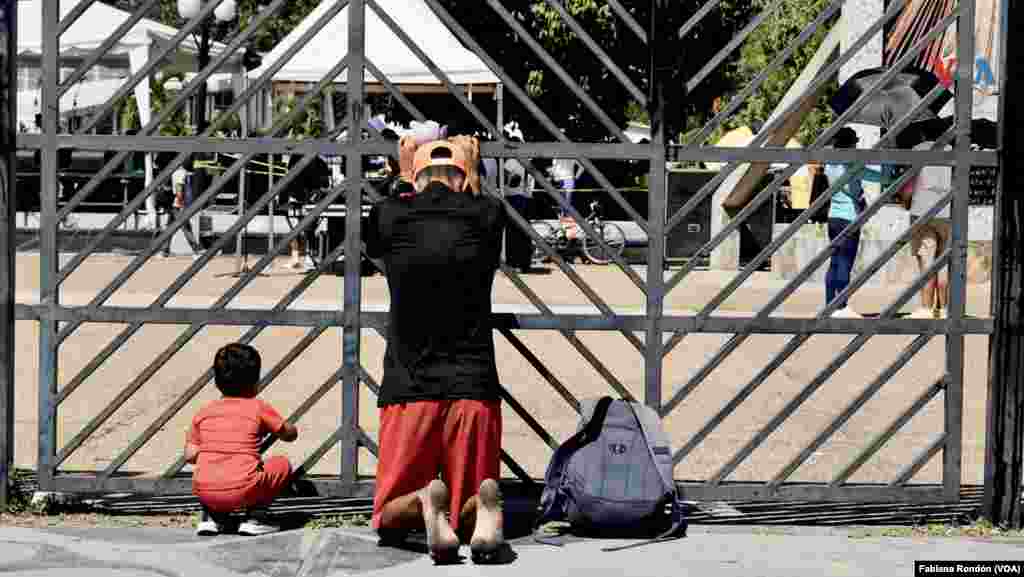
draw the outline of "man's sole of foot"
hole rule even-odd
[[[443,481],[435,478],[425,489],[425,494],[421,500],[429,554],[436,564],[449,564],[458,561],[459,540],[448,523],[447,516],[447,510],[449,499],[449,492]]]
[[[470,543],[471,557],[474,563],[483,564],[497,563],[504,542],[501,495],[498,483],[492,479],[487,479],[482,482],[479,489],[476,527]]]

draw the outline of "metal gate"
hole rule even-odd
[[[98,48],[74,57],[61,54],[62,37],[96,1],[84,0],[69,10],[50,0],[42,2],[41,132],[18,135],[18,148],[41,153],[38,302],[19,302],[15,317],[38,325],[38,479],[43,489],[64,491],[182,493],[191,489],[180,453],[180,427],[193,404],[211,391],[212,370],[198,367],[181,387],[153,397],[147,410],[124,414],[126,405],[168,367],[195,366],[181,353],[219,327],[247,328],[236,338],[249,343],[274,330],[304,330],[288,352],[277,355],[259,384],[266,393],[294,371],[325,363],[309,351],[317,341],[340,330],[341,361],[300,401],[296,397],[287,418],[299,424],[319,403],[334,407],[335,425],[301,456],[299,471],[314,480],[321,494],[366,496],[374,489],[362,451],[377,454],[376,442],[360,416],[379,388],[366,363],[365,330],[383,335],[387,311],[365,306],[359,258],[344,258],[344,286],[335,306],[297,304],[340,255],[360,255],[361,198],[377,196],[360,169],[365,157],[394,152],[365,114],[369,87],[390,95],[412,118],[425,119],[396,78],[389,79],[366,53],[368,20],[380,21],[429,69],[447,98],[456,100],[495,141],[482,143],[482,157],[520,160],[541,187],[538,194],[564,209],[588,239],[600,235],[534,163],[541,158],[574,158],[646,236],[645,267],[614,255],[610,271],[597,272],[564,259],[506,200],[511,224],[527,231],[576,295],[577,310],[545,303],[539,281],[505,268],[501,273],[536,311],[497,311],[494,329],[521,358],[513,360],[548,383],[572,422],[586,388],[558,376],[524,335],[547,330],[578,355],[574,362],[599,378],[596,388],[645,402],[668,419],[692,402],[709,376],[758,337],[785,335],[784,344],[720,403],[704,406],[673,436],[676,463],[686,463],[731,414],[749,409],[758,390],[814,337],[848,335],[765,421],[753,429],[741,446],[699,478],[679,479],[689,499],[756,499],[957,501],[961,484],[965,335],[991,333],[992,321],[965,316],[969,173],[972,166],[997,166],[997,155],[971,149],[972,68],[961,65],[956,75],[956,122],[931,151],[891,149],[896,136],[941,94],[937,87],[911,113],[895,120],[871,149],[832,149],[824,146],[847,121],[935,39],[958,26],[957,60],[975,62],[975,0],[963,0],[901,55],[878,81],[812,143],[796,150],[777,140],[787,122],[900,13],[907,0],[891,0],[879,20],[860,24],[792,99],[768,120],[746,148],[709,146],[709,138],[819,29],[841,27],[836,15],[870,3],[835,0],[793,37],[683,146],[667,130],[667,118],[785,2],[767,1],[711,61],[682,69],[666,48],[670,36],[686,37],[705,18],[713,17],[719,1],[710,0],[675,30],[663,27],[672,3],[655,1],[649,22],[638,22],[631,3],[611,0],[601,4],[629,45],[650,53],[647,89],[575,19],[568,3],[550,0],[545,4],[609,71],[604,81],[621,85],[651,115],[650,143],[633,143],[591,96],[601,86],[581,86],[570,66],[546,50],[506,2],[489,0],[473,10],[492,10],[560,83],[560,89],[607,129],[607,139],[574,143],[559,129],[566,120],[533,104],[525,78],[512,77],[491,54],[485,31],[469,29],[437,0],[423,0],[431,12],[500,79],[497,119],[482,111],[471,87],[458,84],[434,61],[433,46],[417,46],[384,0],[325,0],[296,43],[277,61],[264,63],[262,75],[244,83],[237,98],[198,136],[159,136],[157,131],[219,72],[239,71],[239,55],[253,34],[288,3],[274,0],[197,67],[197,73],[134,135],[97,134],[97,130],[139,83],[149,82],[210,19],[222,1],[210,0],[179,31],[150,45],[146,60],[73,131],[59,131],[61,100],[159,3],[145,0]],[[832,318],[840,300],[856,293],[909,243],[913,227],[908,227],[865,264],[842,294],[811,317],[780,314],[780,308],[828,260],[833,248],[879,213],[919,168],[926,165],[954,166],[954,191],[913,224],[919,226],[950,204],[953,240],[924,275],[916,275],[876,319]],[[664,259],[668,233],[723,184],[777,162],[786,166],[752,191],[752,196],[694,256],[709,257],[808,162],[848,163],[847,173],[705,300],[688,312],[666,308],[666,299],[697,274],[700,257],[672,269]],[[883,162],[914,167],[882,191],[853,223],[748,315],[724,314],[721,307],[864,165]],[[345,178],[310,205],[253,264],[218,286],[219,296],[189,304],[178,295],[234,244],[318,154],[345,159]],[[778,470],[757,470],[752,481],[729,478],[814,395],[834,385],[834,376],[874,339],[902,336],[910,340],[883,366],[858,365],[864,382]],[[866,437],[823,483],[790,480],[932,340],[944,340],[944,366]],[[95,255],[192,154],[218,155],[228,160],[189,206],[111,273]],[[240,113],[243,133],[263,111],[276,72],[339,14],[347,14],[348,54],[324,54],[334,65],[318,82],[307,83],[292,110],[273,118],[266,136],[234,138],[218,135],[222,119]],[[61,251],[68,217],[137,150],[172,158],[120,212],[72,253]],[[318,226],[322,212],[344,203],[345,240],[272,304],[237,304],[293,239]],[[241,173],[238,209],[201,256],[170,276],[152,261],[179,228],[234,187]],[[934,399],[941,399],[940,423],[904,463],[873,482],[856,482],[856,473]],[[675,214],[666,214],[667,162],[724,163],[724,167]],[[898,312],[936,271],[948,265],[951,288],[947,320],[897,319]],[[649,162],[647,212],[642,215],[594,163],[602,159]],[[343,86],[345,108],[318,138],[289,139],[292,123],[335,86]],[[108,152],[102,168],[60,201],[61,151],[72,149]],[[116,413],[123,428],[150,411],[153,418],[115,442],[104,467],[65,466],[97,435],[106,435]],[[246,171],[258,154],[302,157],[256,198],[245,199]],[[137,365],[128,379],[104,382],[106,401],[78,421],[61,420],[70,403],[89,403],[80,393],[114,364]],[[514,144],[501,136],[503,95],[509,95],[546,133],[535,141]],[[707,334],[726,339],[685,377],[665,377],[666,358]],[[529,402],[506,389],[506,407],[551,450],[558,442]],[[118,327],[89,359],[67,359],[69,339],[93,326]],[[163,276],[156,297],[130,305],[110,303],[146,275]],[[80,302],[64,300],[61,287],[74,275],[111,276]],[[160,435],[166,464],[157,474],[125,466]],[[591,278],[610,279],[615,290],[638,291],[640,310],[611,306]],[[540,475],[536,467],[518,465],[517,458],[545,463],[550,454],[518,455],[507,444],[502,462],[525,484]],[[169,341],[166,347],[143,359],[112,358],[145,335],[147,342]],[[586,342],[593,334],[626,339],[614,354],[599,354]],[[927,484],[911,481],[939,453],[942,479]],[[318,461],[338,449],[337,474],[310,475]],[[611,368],[619,354],[640,356],[629,378]]]

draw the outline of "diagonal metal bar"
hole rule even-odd
[[[610,307],[578,274],[573,267],[567,265],[561,257],[533,228],[507,201],[498,191],[491,189],[487,183],[482,181],[485,192],[492,195],[502,203],[506,210],[506,214],[548,254],[559,268],[570,280],[591,302],[606,317],[615,318],[616,314]],[[644,346],[634,334],[622,329],[621,332],[637,349],[642,351]],[[539,297],[533,298],[529,296],[532,292],[524,292],[535,305],[542,304]],[[528,162],[523,166],[534,172],[537,172],[533,164]],[[520,278],[518,283],[514,282],[523,290],[528,286]],[[515,273],[507,274],[512,271],[506,271],[506,275],[511,279],[519,277]],[[551,314],[549,309],[544,308],[545,314]]]
[[[341,379],[344,369],[340,367],[330,376],[285,420],[293,425],[299,422],[306,413],[329,392],[336,386]],[[278,440],[276,436],[272,436],[263,442],[260,448],[261,453],[265,452]],[[165,477],[176,475],[178,470],[163,473]]]
[[[565,263],[561,256],[542,238],[536,232],[515,210],[502,196],[501,200],[506,208],[506,213],[516,221],[552,259],[562,272],[585,294],[604,316],[611,318],[618,318],[614,312],[578,274],[572,267]],[[554,318],[554,314],[533,290],[523,281],[518,273],[503,266],[502,270],[510,281],[547,317]],[[620,329],[620,333],[639,351],[644,350],[644,346],[635,335],[624,329]],[[566,338],[570,336],[568,331],[561,331]]]
[[[436,0],[426,0],[433,12],[459,37],[461,41],[483,61],[491,71],[501,79],[502,83],[556,140],[563,143],[570,143],[569,139],[548,116],[545,112],[538,107],[522,88],[484,49]],[[594,176],[598,183],[616,202],[647,234],[651,232],[645,217],[641,215],[623,198],[621,194],[597,168],[589,158],[577,158],[587,171]],[[519,147],[515,143],[505,141],[504,146],[510,151]]]
[[[530,364],[569,405],[578,415],[580,411],[580,405],[578,400],[557,378],[554,374],[550,372],[540,359],[509,329],[503,328],[499,331],[508,341]]]
[[[421,122],[427,120],[423,114],[402,92],[399,88],[392,83],[382,71],[370,60],[366,59],[364,62],[366,68],[374,78],[381,82],[389,93],[417,120]]]
[[[688,333],[684,331],[678,331],[673,333],[671,337],[664,344],[662,353],[662,357],[665,358],[684,340]]]
[[[577,274],[572,268],[565,264],[561,256],[542,239],[533,228],[504,198],[498,191],[490,190],[488,185],[484,183],[488,192],[500,200],[515,223],[534,239],[553,259],[559,267],[591,300],[606,315],[615,316],[613,312],[595,292]],[[563,335],[583,357],[588,360],[591,364],[619,394],[626,398],[633,398],[628,390],[589,349],[585,344],[569,331],[561,331]],[[554,315],[536,294],[522,280],[519,275],[507,269],[503,269],[506,275],[527,297],[543,313],[549,316]],[[634,282],[639,282],[640,289],[644,290],[643,281],[626,263],[620,263],[620,268],[632,274]],[[639,350],[643,350],[643,345],[633,334],[623,330],[622,334]],[[583,227],[595,234],[582,217],[572,210],[578,221],[583,221]],[[449,84],[448,80],[440,70],[435,70],[434,74],[443,82]],[[418,51],[409,38],[400,33],[407,45]],[[426,56],[417,54],[429,67],[433,65]],[[402,32],[396,25],[392,26],[396,34]],[[554,193],[553,198],[560,201],[561,195]],[[599,243],[604,244],[603,240],[595,235]],[[536,169],[528,162],[530,168],[536,173]],[[549,195],[554,190],[548,185]],[[540,181],[546,183],[546,179],[541,176]]]
[[[577,226],[581,228],[587,237],[596,241],[612,258],[617,267],[646,295],[648,294],[646,282],[637,273],[624,259],[617,251],[611,249],[605,240],[587,220],[582,216],[535,166],[532,161],[526,160],[522,165],[537,181],[541,183],[545,193],[573,218]],[[491,193],[497,195],[497,190]]]
[[[323,325],[311,329],[303,339],[294,347],[289,355],[277,363],[272,371],[263,377],[258,384],[258,390],[262,391],[305,350],[321,334],[329,327]],[[338,380],[330,377],[285,421],[293,424],[331,389]],[[167,478],[177,475],[186,464],[182,455],[161,476]],[[263,442],[259,452],[263,452],[277,440],[276,436],[272,435]],[[111,473],[123,466],[123,462],[112,468]],[[101,477],[105,479],[109,476],[105,470]],[[311,340],[308,336],[316,334]],[[204,386],[210,381],[206,380]]]
[[[949,433],[943,432],[937,435],[935,439],[916,456],[913,461],[900,471],[895,479],[888,485],[892,487],[905,485],[911,479],[931,460],[938,451],[945,448]]]
[[[377,15],[388,27],[414,54],[461,104],[475,117],[479,123],[493,134],[499,134],[500,130],[473,104],[466,97],[443,71],[391,17],[388,13],[381,8],[374,0],[366,0],[366,5],[374,10]]]
[[[613,136],[621,142],[629,142],[624,133],[616,124],[572,77],[565,70],[533,37],[516,19],[512,14],[502,6],[499,0],[486,0],[491,7],[533,52],[570,90],[591,112],[608,131]]]
[[[607,315],[613,314],[606,304],[602,309],[603,302],[577,274],[572,268],[565,264],[560,255],[543,239],[537,234],[530,223],[521,217],[516,209],[511,206],[500,192],[493,189],[484,181],[485,191],[501,201],[505,207],[506,212],[521,229],[534,239],[559,267],[592,301],[600,309]],[[544,185],[547,192],[553,199],[567,207],[570,213],[581,226],[587,234],[591,234],[608,251],[607,244],[575,209],[565,203],[563,198],[550,185],[544,177],[540,176],[540,180]],[[621,270],[646,294],[646,287],[644,282],[628,264],[619,256],[615,256],[614,260]],[[515,273],[505,269],[506,275],[523,291],[526,286]],[[643,345],[631,334],[623,331],[623,335],[641,351]],[[535,177],[540,174],[528,161],[524,166],[529,169]],[[526,293],[536,305],[539,300],[531,297]],[[414,110],[407,107],[410,113]],[[445,77],[441,81],[448,81]],[[609,252],[614,255],[614,250]]]
[[[632,395],[622,383],[584,343],[576,337],[573,331],[564,329],[559,331],[563,336],[592,366],[605,380],[613,388],[624,398],[632,399]],[[532,289],[522,279],[520,275],[507,267],[502,267],[502,271],[511,282],[517,287],[546,318],[554,320],[555,315]],[[637,350],[642,353],[644,349],[643,344],[635,335],[621,328],[620,331]],[[555,258],[561,258],[556,252]],[[507,210],[515,210],[510,206]]]
[[[847,51],[843,53],[831,64],[825,67],[811,84],[805,94],[814,94],[848,61],[876,34],[881,31],[884,25],[898,14],[907,0],[894,0],[880,20],[875,23],[859,37]],[[747,163],[741,162],[733,162],[723,168],[717,176],[703,186],[694,197],[687,202],[669,219],[667,227],[669,231],[691,213],[694,208],[716,189],[738,168]],[[799,98],[783,112],[770,121],[748,145],[748,148],[761,147],[789,116],[795,112],[800,105]],[[699,140],[694,141],[698,144],[719,125],[712,121],[701,133],[705,135]],[[716,116],[718,124],[724,120],[724,116],[720,115]],[[740,103],[732,102],[733,107],[738,107]],[[690,148],[695,148],[691,143]]]
[[[885,429],[879,434],[847,465],[830,481],[830,486],[837,487],[843,484],[873,456],[914,416],[921,410],[935,397],[946,388],[944,379],[940,379],[926,390],[902,413]]]
[[[90,376],[135,333],[126,331],[113,340],[70,380],[58,393],[56,402],[58,406],[62,402]],[[274,306],[271,312],[279,312],[284,310],[296,300],[322,275],[327,263],[334,262],[343,252],[344,246],[338,246],[322,260],[318,268],[305,276],[278,304]],[[262,332],[266,325],[261,325],[253,328],[239,340],[244,344],[249,343]],[[204,377],[204,384],[209,382],[213,377],[212,369],[207,371]],[[136,323],[131,326],[136,331],[142,327],[142,323]]]
[[[209,371],[188,389],[137,438],[113,460],[103,475],[108,476],[125,462],[154,435],[196,394],[209,382]],[[204,327],[206,323],[199,323],[193,325],[165,350],[123,391],[115,403],[105,409],[104,413],[115,410],[143,385],[179,350]],[[274,248],[276,252],[271,252],[258,262],[252,271],[240,278],[236,286],[221,298],[221,304],[228,302],[242,289],[238,284],[247,283],[257,276],[273,258],[270,256],[281,250],[306,227],[301,225],[287,235]],[[339,188],[325,198],[322,205],[318,204],[313,214],[306,218],[314,218],[337,196],[343,192],[343,188]],[[98,424],[103,421],[98,418],[81,431],[75,440],[84,440],[94,429],[93,422]],[[77,448],[70,443],[66,450],[67,454]]]
[[[557,449],[559,444],[535,418],[531,415],[529,411],[522,406],[514,396],[513,397],[503,385],[500,389],[500,396],[506,403],[537,435],[546,444],[553,450]]]
[[[205,323],[190,325],[189,330],[182,334],[149,365],[102,411],[87,424],[58,455],[58,465],[83,443],[91,434],[140,388],[189,341],[204,327]],[[210,309],[222,309],[271,262],[274,254],[280,251],[326,209],[333,200],[343,192],[345,188],[341,187],[330,192],[299,225],[282,239],[274,249],[258,261],[254,268],[241,277]],[[250,212],[254,213],[260,211],[281,186],[287,186],[288,180],[284,179],[258,203],[254,204]],[[228,236],[224,236],[217,242],[230,240]],[[138,447],[133,446],[128,448],[132,454]],[[302,171],[301,162],[296,171]],[[147,432],[152,430],[154,435],[156,431],[151,427]],[[213,253],[207,253],[205,257]]]
[[[212,376],[212,371],[208,371],[198,379],[163,413],[110,464],[123,463],[151,438],[188,402],[204,387],[208,384]],[[302,294],[323,270],[319,269],[316,275],[309,275],[276,305],[274,310],[283,310]],[[164,352],[172,354],[183,346],[201,329],[203,325],[193,325],[187,333],[183,335]],[[262,271],[271,259],[266,257],[256,264],[253,270],[239,280],[248,282]],[[305,227],[301,223],[296,229],[284,237],[274,249],[278,252]],[[241,342],[251,342],[266,326],[262,325],[251,329],[242,337]],[[158,370],[168,359],[160,357],[147,368],[147,372]],[[326,198],[323,205],[318,205],[312,213],[317,214],[334,199]],[[136,383],[139,387],[146,382],[150,376],[142,374]],[[328,195],[339,195],[345,190],[343,185]],[[228,301],[232,299],[233,295],[223,297]],[[325,266],[327,261],[323,261],[321,266]]]
[[[800,335],[791,339],[779,353],[764,367],[715,415],[679,450],[673,456],[673,464],[677,464],[684,459],[739,406],[779,367],[783,364],[786,359],[809,339],[809,335]],[[717,484],[713,478],[709,483]]]
[[[721,0],[708,0],[700,9],[696,11],[678,31],[677,38],[681,40],[685,39],[691,30],[713,9],[721,3]]]
[[[272,311],[284,310],[302,295],[323,273],[328,262],[333,262],[341,253],[344,247],[340,244],[326,258],[321,260],[319,267],[311,273],[306,275],[303,280],[290,290],[274,307]],[[156,421],[159,425],[155,430],[159,429],[203,388],[214,378],[213,369],[209,369],[193,383],[193,384],[172,406],[167,412]],[[267,325],[260,325],[251,328],[239,338],[239,342],[247,345],[260,335]],[[177,474],[185,464],[183,459],[179,459],[163,476],[171,477]],[[148,436],[140,444],[148,441]]]
[[[284,371],[324,333],[329,327],[326,325],[319,326],[310,328],[304,336],[292,348],[282,359],[277,362],[273,368],[262,376],[257,386],[257,391],[260,392],[268,386]]]
[[[341,442],[344,438],[355,435],[355,431],[342,424],[318,446],[316,450],[307,457],[300,466],[293,471],[293,478],[299,478],[306,475],[323,457],[332,447]]]
[[[209,0],[202,7],[197,15],[192,19],[173,37],[165,44],[160,47],[156,56],[149,59],[146,64],[117,89],[113,95],[95,112],[88,119],[77,132],[82,135],[91,132],[113,109],[114,105],[129,94],[141,82],[148,79],[156,69],[172,51],[176,50],[183,41],[210,16],[223,0]]]
[[[583,343],[579,339],[574,332],[566,331],[570,333],[564,336],[573,346],[591,365],[622,398],[631,401],[636,401],[635,397],[621,381],[615,377],[599,358]],[[626,333],[635,338],[637,338],[631,333]]]
[[[846,51],[819,73],[805,94],[813,94],[824,84],[872,38],[880,31],[889,18],[893,17],[907,0],[897,0],[892,2],[884,17],[875,23]],[[949,25],[953,18],[946,18],[945,24],[929,33],[929,37],[922,40],[894,65],[878,83],[874,85],[845,113],[819,138],[819,142],[827,142],[842,125],[866,104],[868,98],[873,96],[884,84],[910,61],[910,57],[914,56],[924,48],[931,39]],[[707,183],[669,219],[666,229],[666,233],[670,231],[700,203],[715,190],[737,169],[747,163],[743,162],[733,162],[723,168],[717,176]],[[802,104],[798,99],[760,131],[747,148],[761,147],[783,123]]]
[[[727,119],[774,73],[781,68],[794,52],[805,44],[824,23],[829,18],[844,4],[846,0],[835,0],[824,10],[791,42],[784,49],[774,56],[762,70],[734,97],[730,101],[728,105],[717,113],[701,130],[691,141],[691,145],[701,145]]]
[[[547,4],[557,12],[569,27],[588,48],[617,79],[620,83],[642,107],[647,108],[647,97],[613,60],[593,39],[579,23],[565,8],[558,0],[546,0]]]
[[[58,95],[62,96],[88,73],[89,69],[108,53],[138,22],[142,20],[149,11],[159,4],[159,0],[146,0],[145,4],[139,8],[113,32],[99,47],[92,51],[89,57],[71,73],[67,79],[58,87]]]
[[[149,247],[140,254],[86,305],[90,308],[101,305],[115,292],[163,246],[184,224],[204,207],[234,176],[238,174],[256,154],[249,153],[235,161],[225,173],[215,179],[211,186],[188,207],[152,241]],[[285,187],[289,185],[314,158],[316,154],[306,154],[298,165],[254,203],[250,209],[243,215],[195,262],[157,299],[154,306],[162,306],[225,246],[232,236],[236,234],[254,218]],[[291,113],[275,124],[274,133],[281,131],[303,112],[313,98],[333,76],[322,80],[316,89],[306,94]],[[73,323],[61,332],[61,341],[71,334],[82,323]],[[344,68],[344,60],[331,71],[336,75]],[[183,161],[187,153],[178,156]]]
[[[207,130],[199,137],[207,137],[215,134],[230,117],[248,103],[252,96],[264,87],[271,79],[299,50],[310,39],[347,5],[348,0],[338,0],[337,4],[316,21],[280,59],[268,67],[264,74],[245,89],[222,115],[212,120]],[[149,135],[158,128],[163,121],[172,114],[201,86],[200,81],[205,81],[234,52],[231,48],[238,40],[245,41],[272,15],[288,0],[277,0],[262,12],[244,32],[188,84],[184,87],[180,94],[147,125],[140,130],[140,135]],[[61,208],[60,219],[69,214],[90,194],[104,182],[124,161],[132,151],[121,151],[104,166]],[[166,171],[159,176],[132,201],[130,213],[126,207],[119,216],[119,224],[131,214],[165,182],[172,172],[184,162],[188,154],[181,154],[169,164]],[[106,231],[99,236],[106,239]]]
[[[908,240],[914,229],[938,213],[949,199],[948,194],[944,202],[939,202],[905,231],[863,271],[830,303],[816,316],[820,320],[830,316],[839,302],[851,295],[870,279],[873,274],[890,259]],[[689,380],[685,386],[675,393],[670,401],[663,406],[661,412],[662,418],[672,411],[714,370],[741,344],[751,335],[748,329],[746,332],[734,335],[697,374]],[[787,297],[775,296],[754,318],[764,318]],[[905,289],[897,300],[900,306],[913,295],[913,290]],[[915,282],[910,288],[919,288]],[[923,282],[922,277],[917,280]]]
[[[543,250],[549,254],[557,265],[605,315],[615,315],[604,302],[577,274],[572,268],[567,266],[561,258],[536,232],[529,223],[522,218],[514,208],[509,205],[500,192],[493,190],[484,182],[485,191],[499,199],[506,208],[506,212],[520,228],[540,244]],[[558,194],[543,175],[533,166],[532,162],[527,161],[525,166],[537,180],[543,184],[546,192],[557,202],[565,207],[585,233],[596,239],[601,246],[608,250],[607,244],[575,209],[566,203],[564,198]],[[427,65],[433,67],[435,76],[444,83],[450,86],[450,81],[414,44],[388,16],[381,14],[382,18],[392,26],[393,31],[401,36]],[[619,256],[615,256],[614,260],[621,270],[646,294],[646,287],[644,282],[628,264]],[[466,107],[479,116],[479,111],[459,93],[452,91]],[[623,335],[641,351],[643,346],[634,335],[623,331]],[[483,119],[485,126],[492,130],[498,131],[488,120]],[[370,0],[369,4],[377,9],[376,5]],[[615,251],[609,251],[613,256]]]
[[[534,479],[530,476],[528,472],[517,463],[514,458],[503,449],[501,451],[501,460],[517,477],[527,485],[531,485],[535,483]]]
[[[379,459],[379,447],[375,440],[373,440],[360,426],[356,432],[359,444],[368,450],[374,457]]]
[[[863,166],[859,163],[848,168],[841,178],[830,184],[829,188],[805,210],[776,238],[748,263],[736,277],[710,300],[697,316],[704,319],[728,298],[737,289],[772,255],[780,248],[808,222],[813,214],[827,202],[852,179],[858,175]],[[916,108],[907,115],[875,145],[876,149],[885,148],[912,120],[920,109],[929,105],[945,89],[937,85]],[[850,229],[857,230],[873,216],[883,206],[876,199],[872,212],[860,216]],[[849,235],[843,234],[830,244],[830,249],[836,246]],[[887,191],[893,195],[900,188],[891,185]],[[914,171],[898,185],[907,181],[917,172]],[[886,199],[890,198],[887,194]]]
[[[374,395],[379,397],[381,387],[372,376],[363,366],[360,366],[360,377],[366,385],[371,391]]]
[[[857,336],[824,368],[792,399],[727,463],[711,476],[708,483],[718,485],[734,471],[743,462],[807,400],[858,352],[877,332],[877,323],[869,325],[867,331]],[[930,276],[922,275],[917,278],[900,296],[883,311],[879,319],[891,319],[911,297],[924,286]],[[811,335],[800,335],[791,339],[785,350],[784,356],[777,365],[773,359],[774,369],[787,359],[800,346],[809,339]],[[789,347],[795,343],[795,347]]]
[[[922,334],[916,338],[906,347],[894,363],[890,364],[870,385],[863,390],[859,396],[842,411],[840,415],[788,464],[767,485],[773,488],[784,482],[819,448],[830,439],[833,434],[841,427],[897,373],[922,349],[928,344],[934,335],[928,334]]]
[[[706,77],[713,71],[772,13],[784,4],[785,0],[777,0],[772,4],[764,8],[722,49],[686,83],[686,93],[690,93],[695,90]]]
[[[61,19],[58,25],[56,36],[59,38],[61,36],[94,4],[99,0],[81,0],[70,12]]]
[[[832,126],[824,131],[810,148],[817,148],[823,146],[855,114],[868,103],[873,96],[910,61],[910,57],[915,55],[927,45],[927,38],[921,40],[908,54],[903,57],[863,94],[855,102],[852,107],[841,115]],[[792,165],[776,176],[775,182],[755,196],[717,235],[697,251],[697,256],[708,255],[751,216],[778,188],[786,177],[787,179],[798,170],[800,166]],[[699,259],[695,258],[689,262],[668,281],[666,290],[670,291],[694,269]],[[937,35],[945,30],[946,25],[932,29],[929,35]],[[696,196],[710,194],[713,189],[704,190],[707,186]],[[767,130],[757,138],[767,138]]]
[[[645,28],[640,25],[636,20],[623,6],[618,0],[607,0],[608,4],[623,21],[637,36],[642,42],[646,44],[648,40]]]

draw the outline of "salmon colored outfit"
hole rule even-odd
[[[203,505],[214,512],[230,512],[241,509],[267,506],[287,486],[291,473],[291,466],[286,457],[272,457],[262,462],[258,447],[266,435],[279,433],[285,421],[271,405],[259,399],[227,397],[212,402],[203,407],[193,418],[190,431],[191,442],[200,448],[193,478],[193,491]]]
[[[477,492],[482,480],[499,478],[502,425],[500,401],[454,400],[449,401],[420,401],[383,406],[380,411],[381,425],[373,520],[373,528],[380,529],[381,512],[385,504],[399,497],[422,489],[440,474],[450,490],[450,525],[458,531],[460,513],[464,505]]]

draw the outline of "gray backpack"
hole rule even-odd
[[[686,525],[684,508],[672,475],[673,466],[671,450],[657,413],[645,405],[604,397],[581,402],[581,422],[577,432],[556,450],[546,472],[537,527],[553,521],[568,521],[574,531],[601,534],[628,534],[640,527],[651,527],[667,521],[669,529],[654,539],[619,547],[608,547],[605,551],[617,550],[685,536]],[[537,535],[536,541],[560,546],[560,541]],[[665,516],[666,507],[670,507],[671,513]]]

